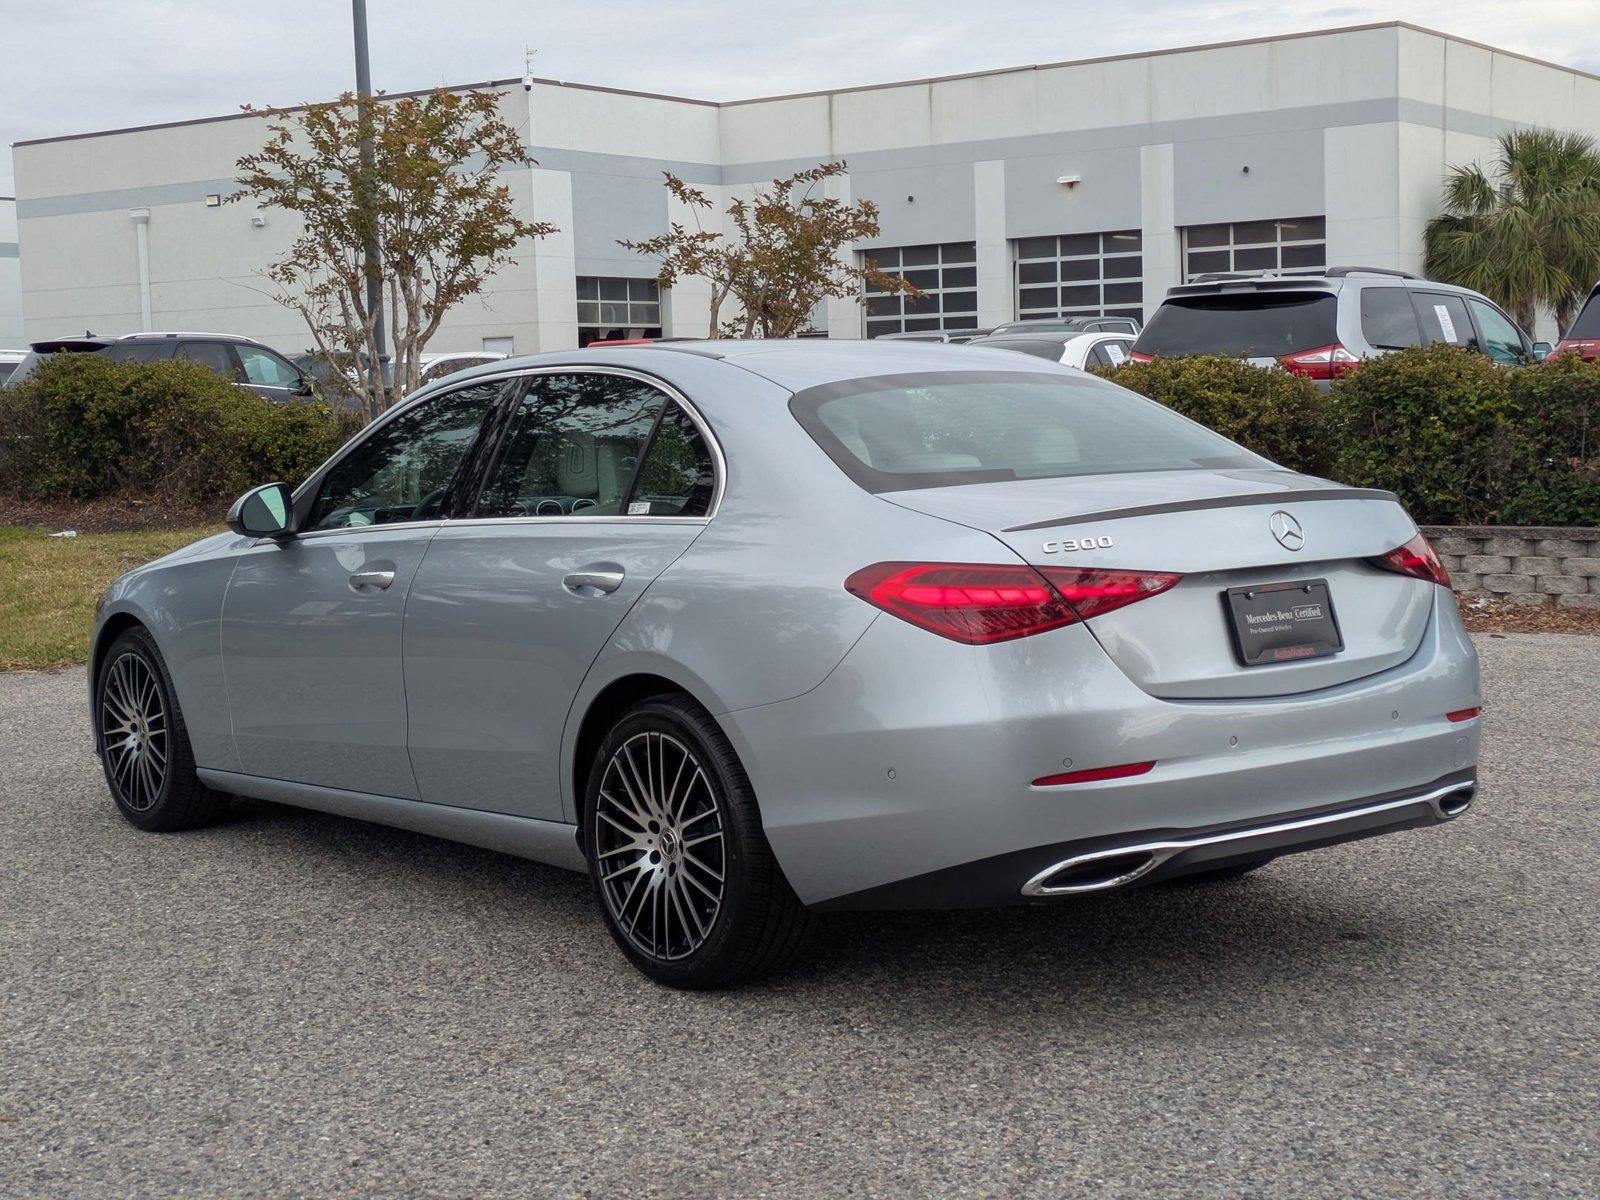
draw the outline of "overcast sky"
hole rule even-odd
[[[1398,19],[1600,73],[1598,0],[1428,0],[1422,2],[1325,4],[1287,0],[1272,5],[1161,0],[1068,4],[1055,0],[594,0],[584,3],[525,0],[369,0],[374,83],[390,91],[521,76],[524,43],[536,46],[535,73],[543,77],[714,99],[730,99],[1078,58]],[[241,103],[285,104],[335,95],[352,84],[350,5],[339,0],[0,0],[0,142],[229,113]],[[0,165],[0,195],[14,194],[8,153]]]

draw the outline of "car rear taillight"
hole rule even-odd
[[[845,580],[845,590],[885,611],[939,635],[968,644],[987,644],[1033,635],[1090,618],[1169,589],[1180,577],[1173,574],[1100,569],[1036,568],[1023,564],[979,564],[884,562],[861,569]]]
[[[1144,363],[1153,361],[1154,356],[1144,352],[1134,351],[1130,351],[1127,356],[1130,361]]]
[[[1600,353],[1600,340],[1567,338],[1559,341],[1551,352],[1550,358],[1565,353],[1574,353],[1585,361],[1594,360]]]
[[[1044,567],[1038,569],[1080,618],[1085,620],[1161,593],[1176,584],[1180,578],[1178,574],[1087,568]]]
[[[1477,706],[1453,711],[1446,714],[1446,719],[1452,723],[1462,723],[1476,718],[1481,710]]]
[[[1281,357],[1279,361],[1286,371],[1313,380],[1331,380],[1348,374],[1358,366],[1361,360],[1341,345],[1333,344]]]
[[[1434,583],[1449,589],[1450,582],[1447,572],[1431,545],[1421,533],[1403,545],[1383,555],[1366,560],[1374,566]]]

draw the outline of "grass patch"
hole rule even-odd
[[[106,586],[122,572],[219,530],[212,527],[79,534],[76,538],[52,538],[44,531],[0,525],[0,670],[35,669],[80,664],[86,660],[95,605]]]

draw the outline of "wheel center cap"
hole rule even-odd
[[[677,861],[681,848],[679,836],[675,830],[664,827],[660,833],[658,843],[659,850],[664,861],[673,862]]]

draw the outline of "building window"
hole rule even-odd
[[[863,266],[869,260],[888,275],[900,275],[925,294],[919,299],[874,290],[870,282],[865,285],[865,328],[868,339],[892,333],[977,329],[976,256],[974,242],[944,244],[872,249],[862,253]]]
[[[1016,312],[1019,320],[1082,315],[1143,316],[1142,237],[1137,229],[1112,232],[1026,238],[1016,241]]]
[[[657,338],[662,335],[659,286],[653,279],[592,277],[577,277],[577,307],[578,343],[580,348],[596,340],[636,338]]]
[[[1325,220],[1320,216],[1187,227],[1183,232],[1185,282],[1207,273],[1244,273],[1271,272],[1287,274],[1318,274],[1326,267]]]

